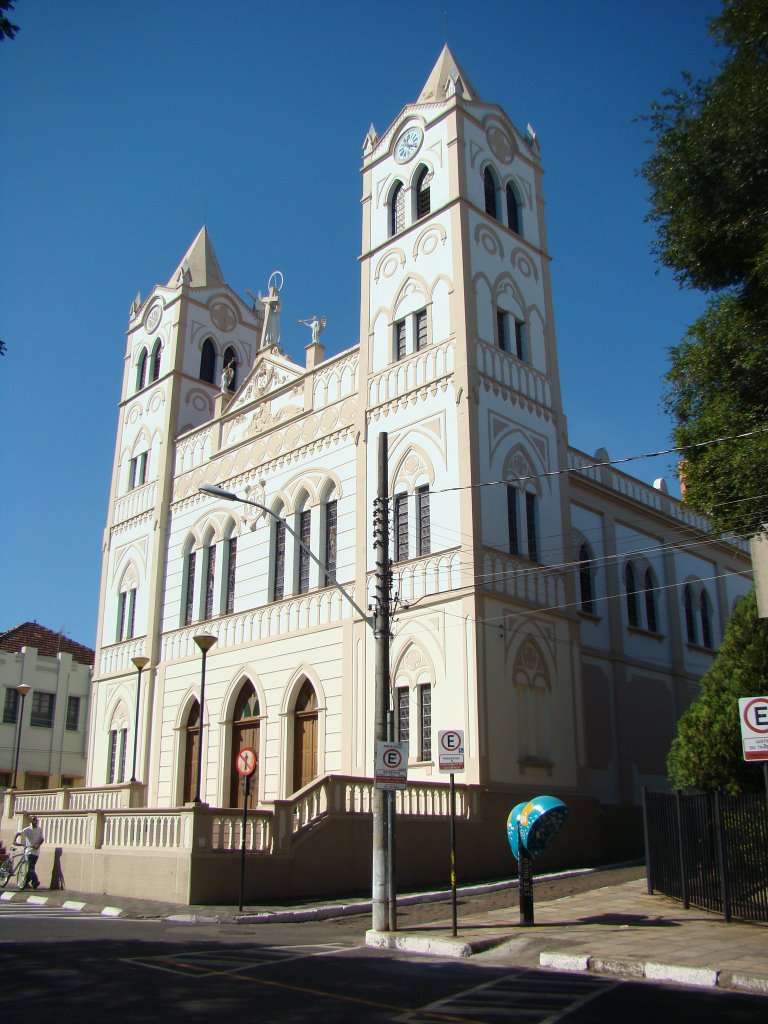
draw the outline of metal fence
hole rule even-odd
[[[733,918],[768,922],[768,808],[765,795],[758,793],[735,796],[718,792],[648,792],[644,792],[644,817],[648,892],[656,891],[682,901],[686,908],[691,905],[721,913],[727,922]]]

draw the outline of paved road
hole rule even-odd
[[[681,1024],[754,1024],[765,1019],[765,999],[724,993],[706,993],[582,976],[490,966],[372,950],[361,946],[360,924],[325,922],[254,927],[171,925],[165,922],[87,919],[74,912],[46,912],[46,908],[0,905],[0,943],[4,965],[2,995],[7,1006],[24,1007],[24,1017],[40,1024],[76,1020],[78,1024],[156,1021],[160,1019],[227,1022],[304,1022],[308,1024],[408,1022],[412,1024],[609,1024],[660,1024],[668,1020]]]

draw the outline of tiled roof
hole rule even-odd
[[[93,650],[68,638],[64,634],[52,631],[35,622],[25,622],[0,634],[0,649],[19,653],[23,647],[35,647],[41,656],[56,657],[60,651],[71,654],[76,663],[93,666],[95,655]]]

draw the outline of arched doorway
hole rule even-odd
[[[182,803],[189,803],[194,800],[196,793],[197,767],[200,750],[200,709],[199,704],[196,699],[189,711],[185,727],[184,781],[182,795]]]
[[[294,746],[293,769],[293,790],[299,790],[313,780],[317,774],[317,748],[318,718],[316,693],[309,680],[305,680],[297,698],[294,711]]]
[[[258,802],[259,767],[258,763],[259,749],[259,722],[260,710],[255,689],[251,681],[246,679],[238,696],[233,715],[232,736],[232,762],[229,806],[243,809],[244,797],[243,779],[236,769],[235,762],[237,753],[245,747],[249,747],[256,751],[257,758],[255,771],[250,778],[248,805],[249,809],[255,809]]]

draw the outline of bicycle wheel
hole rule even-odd
[[[0,865],[0,887],[6,887],[9,880],[13,873],[11,863],[10,867],[8,861],[3,861]]]
[[[16,876],[18,888],[23,889],[27,884],[29,873],[29,865],[26,860],[22,860],[18,868]]]

